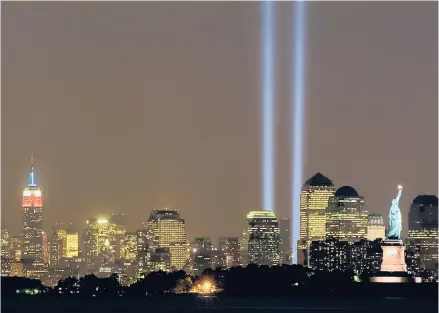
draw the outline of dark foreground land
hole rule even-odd
[[[284,297],[278,298],[274,297],[266,298],[219,296],[215,297],[202,297],[194,295],[175,296],[161,296],[152,298],[146,297],[142,298],[118,297],[99,299],[84,299],[76,297],[36,297],[28,296],[2,297],[1,309],[2,313],[19,313],[30,312],[35,313],[40,312],[49,313],[53,312],[68,313],[132,313],[151,312],[164,313],[215,312],[219,313],[250,312],[295,312],[299,313],[344,312],[402,313],[407,312],[438,313],[438,297],[407,298],[387,297],[367,299],[367,297],[351,298],[334,298],[322,297],[290,298]]]

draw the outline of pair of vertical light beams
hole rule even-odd
[[[263,209],[268,210],[274,210],[275,206],[274,178],[275,168],[274,164],[275,160],[275,102],[275,38],[275,10],[273,1],[263,1],[262,6],[262,37],[261,44],[262,58],[261,62],[263,70],[262,77],[262,106],[263,140],[262,151],[263,173]],[[302,182],[303,127],[304,103],[304,52],[305,44],[304,27],[305,1],[300,1],[294,2],[293,26],[294,37],[293,42],[294,60],[292,70],[292,110],[293,116],[292,139],[292,191],[291,195],[292,213],[291,220],[292,236],[291,240],[293,257],[293,263],[297,263],[297,242],[300,237],[300,194]]]

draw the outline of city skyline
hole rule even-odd
[[[43,233],[47,233],[46,228],[53,232],[56,227],[60,225],[70,225],[66,227],[71,230],[70,231],[79,233],[80,234],[86,231],[89,224],[89,218],[99,221],[106,221],[120,215],[126,228],[125,220],[127,219],[123,212],[105,212],[98,215],[90,216],[84,221],[85,225],[84,227],[71,223],[71,221],[57,221],[54,225],[43,227]],[[37,181],[36,175],[34,167],[35,163],[34,155],[32,153],[30,160],[30,168],[28,186],[23,189],[23,195],[26,196],[29,188],[36,188],[41,193],[41,189]],[[319,173],[317,173],[305,181],[301,193],[301,197],[305,194],[310,182],[317,179],[316,183],[320,183],[320,179],[327,180],[328,178]],[[336,190],[349,190],[349,192],[355,192],[357,191],[350,186],[342,186],[338,188],[336,186],[332,181],[328,181],[328,184],[331,184],[333,194]],[[387,216],[385,215],[370,211],[364,208],[369,217],[378,215],[385,220],[384,225],[387,229],[388,223]],[[156,208],[151,210],[151,214],[156,211],[176,212],[178,215],[180,210],[166,207]],[[418,195],[415,197],[410,205],[410,210],[417,199],[424,197],[437,199],[437,194],[431,195]],[[141,220],[135,230],[128,227],[128,232],[137,231],[144,228],[148,222]],[[328,203],[324,209],[325,219],[326,220],[331,209],[331,197],[328,198]],[[265,210],[262,208],[257,209],[268,212],[266,213],[273,212],[277,219],[290,219],[290,217],[278,216],[277,213],[269,210]],[[409,214],[407,214],[406,223],[409,224]],[[323,221],[321,226],[327,227],[327,223]],[[364,206],[364,199],[362,196],[362,206]],[[9,233],[10,236],[17,236],[17,234],[13,234]],[[219,239],[225,236],[220,236],[215,239]],[[40,196],[40,202],[44,196]],[[285,226],[289,229],[291,225]],[[10,228],[5,227],[9,232]],[[361,237],[366,239],[366,235]],[[249,210],[254,210],[253,208],[249,208]],[[242,229],[237,231],[240,233]],[[21,232],[18,236],[22,236]],[[197,236],[192,237],[197,239]],[[325,180],[323,184],[326,184]],[[26,202],[26,199],[22,200]],[[292,238],[288,239],[292,241]],[[406,231],[408,231],[408,227]],[[44,206],[43,211],[44,213]]]
[[[27,182],[29,155],[35,151],[37,182],[44,195],[44,229],[49,231],[56,222],[72,222],[82,232],[86,219],[104,214],[124,213],[130,230],[136,230],[154,209],[166,207],[177,209],[187,222],[187,238],[238,236],[247,211],[262,208],[260,157],[259,66],[259,21],[257,3],[172,4],[99,4],[79,3],[57,6],[53,4],[3,3],[3,104],[2,223],[15,236],[21,229],[20,195]],[[395,187],[400,182],[405,188],[401,204],[404,237],[407,233],[408,214],[411,202],[418,195],[437,194],[437,10],[431,9],[432,3],[330,3],[308,3],[307,105],[305,111],[305,153],[302,182],[319,171],[332,180],[336,188],[346,185],[354,187],[365,199],[365,208],[370,212],[384,214],[385,224]],[[278,218],[290,216],[291,170],[289,106],[290,102],[289,71],[280,69],[277,110],[276,210]],[[290,3],[277,3],[278,25],[278,63],[280,68],[287,68],[291,58],[290,12]],[[228,16],[227,24],[221,16]]]

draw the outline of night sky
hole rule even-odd
[[[72,221],[78,230],[85,228],[85,219],[123,211],[132,232],[147,219],[152,209],[166,207],[178,209],[186,221],[188,237],[203,236],[239,235],[247,212],[262,205],[261,177],[260,56],[260,12],[258,2],[190,3],[41,3],[2,3],[2,104],[1,223],[17,236],[21,227],[21,191],[27,184],[30,154],[35,153],[37,178],[44,195],[44,227],[48,231],[56,221]],[[409,206],[415,195],[438,193],[438,62],[437,3],[307,2],[306,90],[304,180],[318,171],[332,179],[336,186],[351,185],[364,197],[368,211],[387,214],[398,183],[405,187],[401,203],[405,234]],[[277,19],[276,213],[281,216],[290,216],[291,168],[291,119],[293,40],[292,3],[276,3]]]

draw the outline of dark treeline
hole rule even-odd
[[[218,296],[268,297],[272,296],[305,297],[329,296],[333,297],[437,297],[438,291],[438,283],[406,284],[373,284],[364,279],[361,283],[355,281],[353,272],[347,271],[335,271],[329,272],[312,270],[299,265],[286,265],[274,267],[250,265],[245,268],[238,267],[227,270],[216,269],[204,271],[202,277],[192,277],[183,271],[169,272],[153,272],[130,286],[120,286],[117,275],[114,274],[107,278],[99,278],[93,275],[88,275],[78,279],[71,277],[62,280],[53,288],[44,287],[39,280],[16,277],[2,277],[1,292],[3,296],[22,295],[24,290],[40,290],[37,294],[60,297],[91,297],[96,298],[121,296],[132,297],[154,296],[167,294],[188,292],[202,278],[209,277],[221,291]]]

